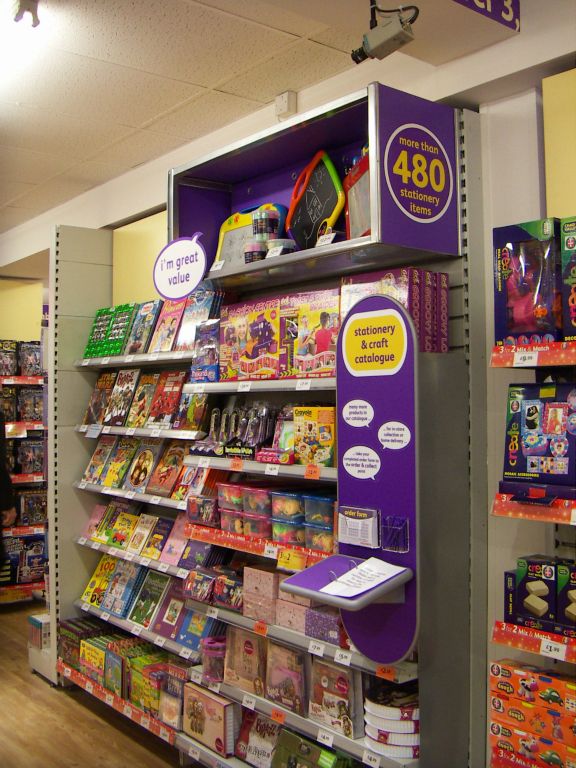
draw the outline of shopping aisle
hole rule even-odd
[[[178,756],[176,751],[80,689],[57,689],[29,670],[27,659],[27,615],[41,612],[40,604],[26,604],[18,606],[0,606],[0,765],[5,768],[125,768],[132,765],[141,768],[173,768],[178,765]]]

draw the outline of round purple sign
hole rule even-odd
[[[454,183],[452,170],[446,150],[437,136],[424,126],[413,123],[407,123],[397,128],[388,139],[384,154],[384,169],[387,186],[393,200],[400,210],[408,217],[417,223],[426,224],[438,221],[448,209],[453,195]]]
[[[177,300],[189,295],[198,285],[204,277],[207,265],[205,251],[198,239],[202,233],[198,232],[191,238],[180,238],[172,241],[165,246],[157,256],[153,270],[153,278],[156,290],[165,299]]]

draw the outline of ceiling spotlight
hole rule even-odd
[[[383,9],[378,6],[376,0],[370,0],[370,31],[364,34],[361,47],[352,51],[351,56],[354,62],[358,64],[370,58],[381,60],[414,39],[412,24],[417,18],[419,14],[419,9],[413,5],[406,6],[388,10]],[[407,10],[412,12],[409,18],[405,18],[403,14]],[[380,20],[377,19],[377,12],[380,16]]]
[[[40,22],[38,15],[38,4],[39,0],[18,0],[16,8],[16,12],[14,17],[14,21],[17,22],[21,21],[26,13],[29,13],[32,19],[32,27],[38,26]]]

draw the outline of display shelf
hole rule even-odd
[[[494,516],[516,519],[525,519],[550,523],[576,525],[576,501],[564,499],[555,499],[546,505],[539,504],[526,501],[514,501],[512,495],[498,493],[494,500],[492,510]]]
[[[57,665],[57,670],[63,677],[122,714],[126,717],[165,741],[171,745],[175,744],[177,732],[169,726],[160,721],[129,702],[123,699],[64,662],[58,658]]]
[[[79,537],[74,540],[80,545],[120,559],[126,560],[182,579],[186,578],[190,570],[165,563],[159,560],[154,560],[124,551],[112,546],[104,545],[86,538],[87,537]]]
[[[5,432],[6,438],[14,439],[19,438],[27,438],[27,431],[42,431],[46,428],[42,422],[34,422],[21,421],[17,422],[5,422]]]
[[[526,367],[530,368],[550,366],[576,366],[576,342],[551,342],[547,343],[528,345],[513,345],[495,346],[492,351],[491,360],[491,367]]]
[[[492,635],[492,642],[502,645],[554,659],[576,664],[576,638],[571,638],[514,624],[497,621],[494,625]]]
[[[40,581],[27,584],[18,584],[14,585],[0,586],[0,604],[7,604],[29,601],[35,598],[32,593],[38,591],[45,589],[45,581]]]
[[[104,368],[135,366],[159,366],[163,364],[177,364],[183,362],[190,362],[193,358],[193,352],[163,352],[161,353],[148,353],[129,355],[109,356],[94,358],[86,358],[73,361],[74,365],[79,368],[97,369]]]
[[[184,464],[188,466],[197,466],[256,474],[332,482],[337,482],[337,470],[333,467],[319,467],[315,465],[302,466],[302,465],[268,464],[251,460],[232,458],[210,457],[191,455],[184,458]]]
[[[289,379],[274,379],[239,381],[222,381],[210,383],[201,382],[184,384],[183,393],[189,394],[202,393],[284,392],[315,391],[330,391],[336,388],[336,377],[326,377],[324,378]]]
[[[12,483],[17,485],[28,484],[36,484],[45,482],[45,478],[43,474],[39,473],[32,473],[30,474],[12,474],[10,475]]]
[[[45,533],[45,525],[36,525],[34,526],[14,526],[2,529],[2,536],[6,538],[30,535],[41,535]]]
[[[40,386],[44,384],[44,376],[0,376],[0,385],[15,386]]]
[[[94,425],[77,425],[74,430],[85,435],[90,438],[97,438],[102,434],[122,435],[149,438],[166,438],[186,440],[195,440],[203,437],[206,433],[193,430],[180,430],[156,428],[134,428]]]
[[[234,757],[225,757],[214,752],[185,734],[181,732],[176,732],[175,745],[178,750],[190,757],[197,762],[208,768],[247,768],[247,763]]]
[[[121,618],[100,609],[81,600],[77,600],[74,605],[83,612],[86,612],[118,627],[129,633],[143,638],[156,645],[184,658],[198,658],[198,654],[189,648],[165,637],[144,628],[140,625],[126,619]]]
[[[186,510],[186,500],[180,501],[159,496],[138,493],[120,488],[111,488],[96,484],[87,483],[86,481],[82,480],[73,483],[74,487],[79,489],[110,496],[132,500],[157,506],[180,510]]]

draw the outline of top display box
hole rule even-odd
[[[264,286],[301,282],[305,278],[351,273],[401,264],[431,262],[440,257],[456,257],[460,254],[458,165],[456,161],[456,111],[445,105],[438,104],[374,83],[362,91],[296,117],[248,139],[170,171],[168,201],[169,239],[193,237],[198,231],[211,268],[207,276],[222,286],[253,289]],[[247,233],[234,228],[234,215],[268,203],[289,208],[295,184],[316,153],[324,150],[332,161],[339,179],[344,181],[347,174],[356,182],[363,149],[369,166],[363,188],[355,202],[364,212],[369,207],[369,233],[347,240],[344,213],[333,228],[338,232],[333,242],[248,263],[237,258]],[[297,191],[306,217],[325,216],[322,206],[326,188],[310,185],[307,178]],[[221,225],[229,219],[231,223],[222,244]],[[350,194],[349,183],[345,183],[348,204]]]

